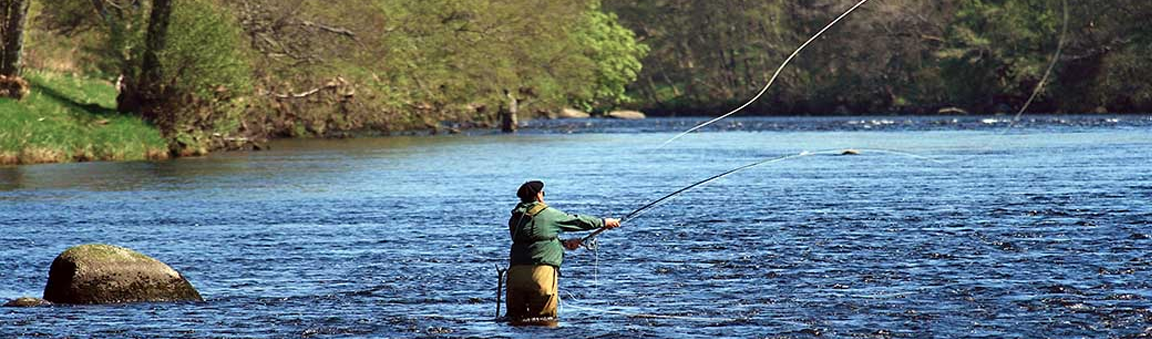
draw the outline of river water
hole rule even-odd
[[[924,338],[933,337],[1037,338],[1152,336],[1152,116],[1041,116],[1029,117],[1005,135],[1003,117],[744,118],[731,120],[658,149],[654,146],[701,119],[651,119],[644,121],[536,121],[516,136],[489,134],[276,142],[273,150],[161,162],[65,164],[0,168],[0,299],[41,295],[52,259],[68,247],[88,243],[108,243],[135,249],[167,263],[186,275],[207,301],[188,303],[0,309],[0,337],[244,337],[267,338],[389,337],[780,337]],[[518,185],[529,178],[545,180],[549,205],[573,213],[619,216],[679,188],[731,168],[772,157],[837,148],[862,148],[859,156],[812,155],[754,168],[689,192],[600,237],[600,250],[569,252],[562,274],[562,320],[558,328],[517,328],[493,321],[496,273],[509,247],[505,223]],[[938,162],[868,150],[894,149],[931,157]]]

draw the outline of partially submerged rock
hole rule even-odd
[[[44,292],[44,299],[53,303],[70,304],[99,304],[141,302],[202,301],[200,294],[182,275],[167,265],[146,255],[122,247],[99,244],[89,244],[70,248],[58,256],[51,265],[48,282]]]
[[[862,153],[858,150],[852,149],[846,149],[840,154],[843,155],[859,155]]]
[[[938,114],[964,115],[968,115],[970,113],[969,112],[963,109],[956,107],[946,107],[938,110]]]
[[[637,111],[614,111],[607,114],[606,116],[610,118],[628,120],[638,120],[647,118],[645,114]]]
[[[576,109],[570,108],[566,108],[557,113],[556,113],[554,118],[559,119],[580,119],[589,118],[591,114]]]
[[[2,306],[7,307],[30,307],[51,306],[52,303],[42,299],[36,298],[27,297],[23,297],[10,301]]]

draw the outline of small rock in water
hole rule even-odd
[[[820,336],[824,333],[819,329],[810,328],[807,328],[800,330],[800,333],[812,336]]]
[[[606,117],[617,119],[628,120],[639,120],[647,118],[645,114],[637,111],[614,111],[607,114],[606,113]]]
[[[948,114],[961,115],[965,115],[969,114],[969,112],[963,109],[956,107],[945,107],[947,108],[942,108],[938,110],[938,114]]]
[[[450,328],[440,327],[430,327],[432,328],[428,328],[427,332],[431,334],[450,334],[454,332],[454,330]]]
[[[843,155],[860,155],[861,153],[860,151],[853,149],[846,149],[840,154]]]
[[[582,111],[571,108],[565,108],[560,111],[553,116],[553,118],[560,119],[582,119],[589,118],[590,114]]]
[[[3,305],[5,307],[30,307],[51,306],[52,303],[42,299],[36,298],[27,297],[23,297],[11,301]]]

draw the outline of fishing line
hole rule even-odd
[[[689,185],[650,202],[632,211],[622,218],[620,222],[624,223],[640,217],[647,211],[666,203],[685,193],[745,170],[765,165],[817,155],[827,155],[846,154],[846,149],[829,149],[810,152],[808,151],[769,158],[740,166]],[[574,308],[592,312],[621,315],[633,318],[673,319],[678,320],[720,322],[732,322],[741,320],[732,318],[714,318],[664,315],[645,313],[634,313],[582,306],[577,303],[567,305]],[[607,228],[602,228],[582,238],[580,243],[594,254],[594,280],[593,289],[599,288],[598,271],[599,261],[597,236],[607,230]],[[935,159],[908,152],[896,150],[863,148],[858,150],[869,152],[890,154],[928,161],[937,162]],[[578,300],[571,293],[567,292],[572,301]]]
[[[619,221],[623,223],[636,219],[648,211],[670,201],[687,192],[745,170],[765,165],[817,155],[845,154],[846,149],[830,149],[811,152],[803,151],[799,153],[769,158],[741,166],[721,173],[689,185],[650,202],[630,212]],[[793,52],[777,70],[764,88],[748,102],[726,114],[694,127],[662,143],[658,149],[690,133],[712,124],[738,112],[755,102],[770,88],[781,72],[803,49],[829,29],[869,0],[862,0],[834,20]],[[1062,0],[1063,12],[1063,25],[1057,48],[1044,74],[1026,102],[1019,110],[1008,125],[999,135],[1005,135],[1013,129],[1023,115],[1043,90],[1062,54],[1066,41],[1069,22],[1069,12],[1067,0]],[[738,319],[688,317],[633,313],[586,307],[576,304],[571,307],[583,310],[636,317],[673,319],[699,321],[734,321]],[[880,148],[855,148],[858,150],[902,156],[938,164],[955,164],[975,157],[964,158],[952,161],[943,161],[935,158],[901,150]],[[601,228],[581,239],[582,245],[592,251],[595,257],[594,276],[595,286],[598,286],[598,247],[597,236],[608,229]],[[577,299],[570,293],[573,300]]]
[[[1042,91],[1061,56],[1066,42],[1066,37],[1069,24],[1069,12],[1067,0],[1062,0],[1063,10],[1063,23],[1061,36],[1058,42],[1057,48],[1044,74],[1028,99],[1015,116],[1012,121],[1001,134],[1005,134],[1012,129],[1021,117]]]
[[[658,148],[661,148],[674,141],[688,134],[712,124],[739,112],[759,100],[775,82],[784,69],[801,51],[835,25],[869,0],[862,0],[835,19],[793,51],[777,69],[766,85],[752,98],[749,101],[725,114],[694,127],[684,132],[677,135],[661,144]]]
[[[1022,116],[1026,112],[1039,96],[1047,84],[1063,53],[1067,40],[1070,16],[1067,0],[1062,0],[1062,27],[1056,50],[1053,54],[1046,70],[1029,97],[1006,127],[998,134],[1002,136],[1008,134],[1019,122]],[[793,59],[802,50],[826,31],[869,0],[863,0],[838,17],[793,52],[777,69],[766,86],[762,88],[760,92],[749,101],[735,109],[725,114],[693,127],[665,141],[656,148],[661,148],[682,137],[737,113],[761,98],[778,77],[781,72]],[[974,156],[968,157],[946,162],[931,158],[932,162],[943,164],[967,161]],[[988,148],[987,143],[980,148]]]
[[[1063,21],[1061,33],[1056,50],[1053,55],[1045,72],[1040,81],[1034,89],[1029,97],[1010,122],[997,136],[1007,135],[1017,124],[1022,116],[1038,97],[1046,85],[1058,62],[1063,53],[1066,42],[1070,15],[1067,0],[1062,0],[1063,12]],[[968,155],[970,156],[943,163],[948,164],[963,162],[977,157],[977,155]],[[987,141],[981,148],[986,149],[990,146],[991,141]]]

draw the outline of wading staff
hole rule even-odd
[[[495,318],[499,319],[501,309],[502,299],[502,295],[504,276],[507,269],[502,268],[496,263],[496,268],[498,272],[498,286],[496,290],[496,311]]]

